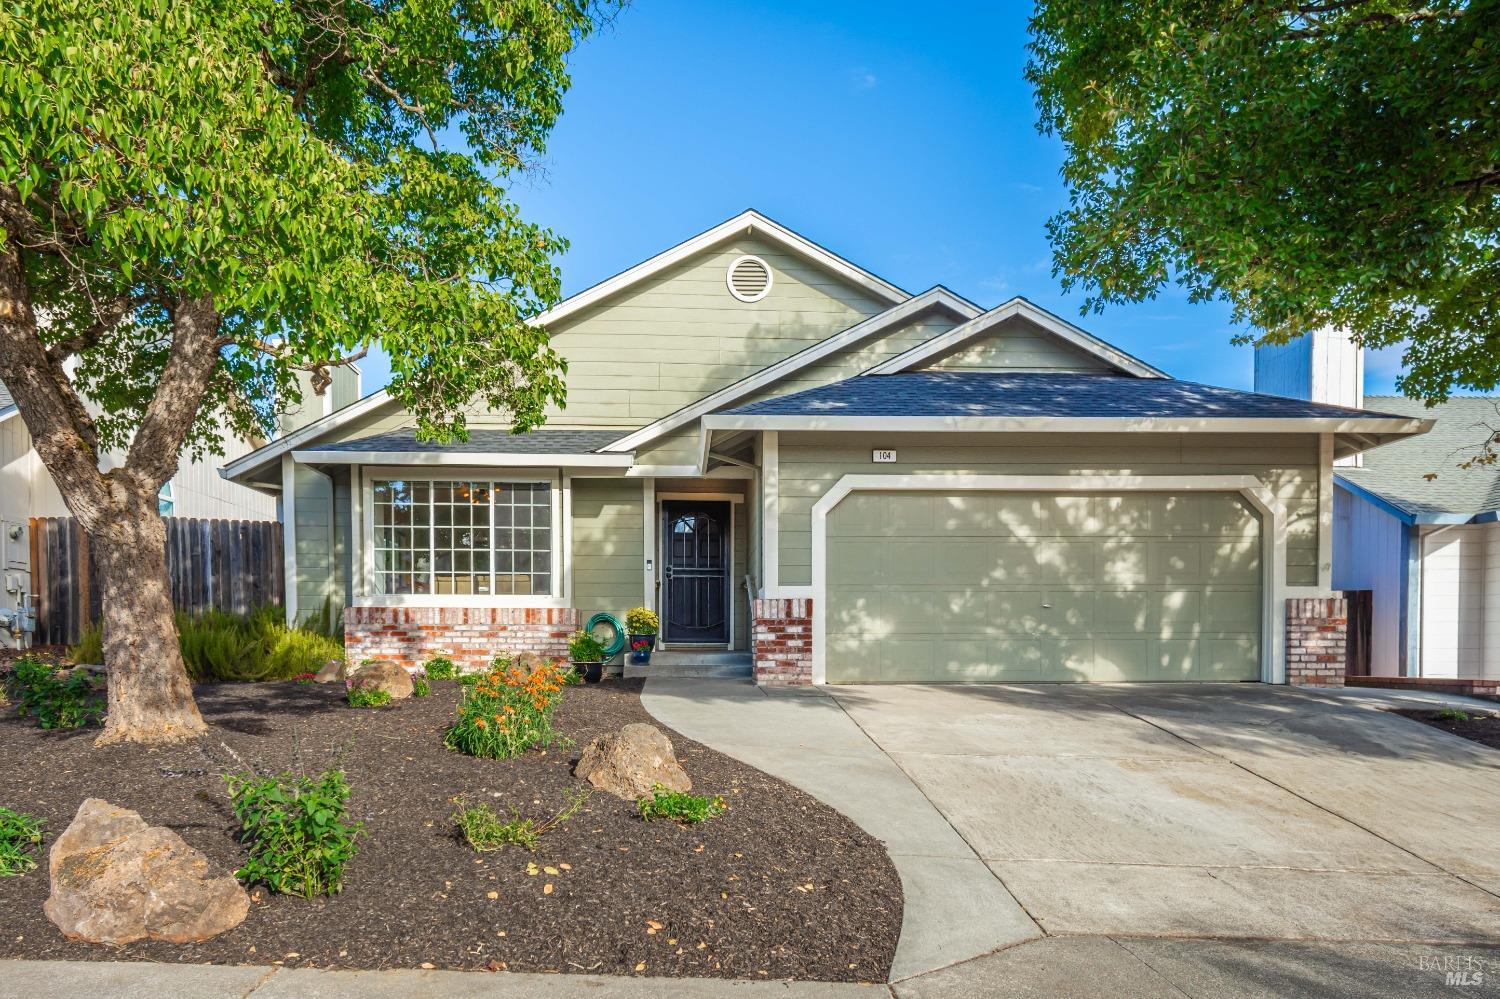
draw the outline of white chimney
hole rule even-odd
[[[1254,390],[1259,392],[1354,408],[1363,408],[1364,351],[1343,330],[1323,329],[1297,338],[1285,345],[1256,347],[1254,359]],[[1359,465],[1358,456],[1339,460],[1336,464]]]

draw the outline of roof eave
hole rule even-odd
[[[589,468],[631,468],[634,464],[634,454],[487,452],[386,451],[368,451],[344,449],[305,449],[292,451],[294,461],[307,464],[407,466],[411,465],[436,466],[565,467]]]
[[[1491,510],[1472,513],[1444,511],[1417,511],[1404,506],[1398,501],[1366,485],[1352,480],[1342,473],[1334,472],[1335,484],[1407,525],[1434,526],[1453,526],[1485,524],[1500,521],[1500,510]]]

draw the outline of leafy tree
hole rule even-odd
[[[1087,289],[1090,307],[1148,299],[1171,281],[1184,286],[1194,300],[1221,298],[1233,304],[1235,320],[1263,329],[1261,342],[1281,342],[1326,325],[1349,329],[1367,345],[1381,347],[1408,340],[1402,391],[1438,401],[1460,386],[1489,391],[1500,381],[1500,11],[1497,0],[1251,0],[1160,0],[1102,4],[1088,0],[1042,0],[1034,16],[1028,77],[1036,87],[1042,131],[1063,138],[1071,203],[1048,224],[1063,284]]]
[[[563,397],[562,363],[525,319],[558,299],[557,236],[523,220],[498,183],[533,161],[560,112],[569,51],[609,12],[588,0],[236,0],[17,0],[0,8],[0,378],[13,394],[38,452],[91,541],[102,591],[104,652],[110,671],[108,720],[100,741],[170,741],[204,731],[179,654],[166,577],[157,492],[178,467],[180,453],[214,452],[220,428],[270,430],[277,411],[297,401],[298,372],[311,371],[316,385],[378,340],[392,356],[391,390],[430,437],[461,436],[468,404],[510,412],[518,431],[538,423],[548,402]],[[101,474],[100,455],[123,449],[124,465]]]

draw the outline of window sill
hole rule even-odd
[[[510,596],[477,594],[461,595],[402,594],[398,595],[355,596],[352,606],[387,607],[454,607],[477,608],[489,607],[514,608],[563,608],[569,606],[562,598],[549,595]]]

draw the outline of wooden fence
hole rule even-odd
[[[264,604],[283,604],[284,595],[283,553],[281,525],[273,521],[235,521],[164,517],[167,532],[167,563],[173,601],[178,609],[197,612],[213,608],[242,614]],[[73,518],[31,518],[30,558],[37,627],[37,644],[72,644],[100,614],[99,586],[91,565],[88,538]]]

